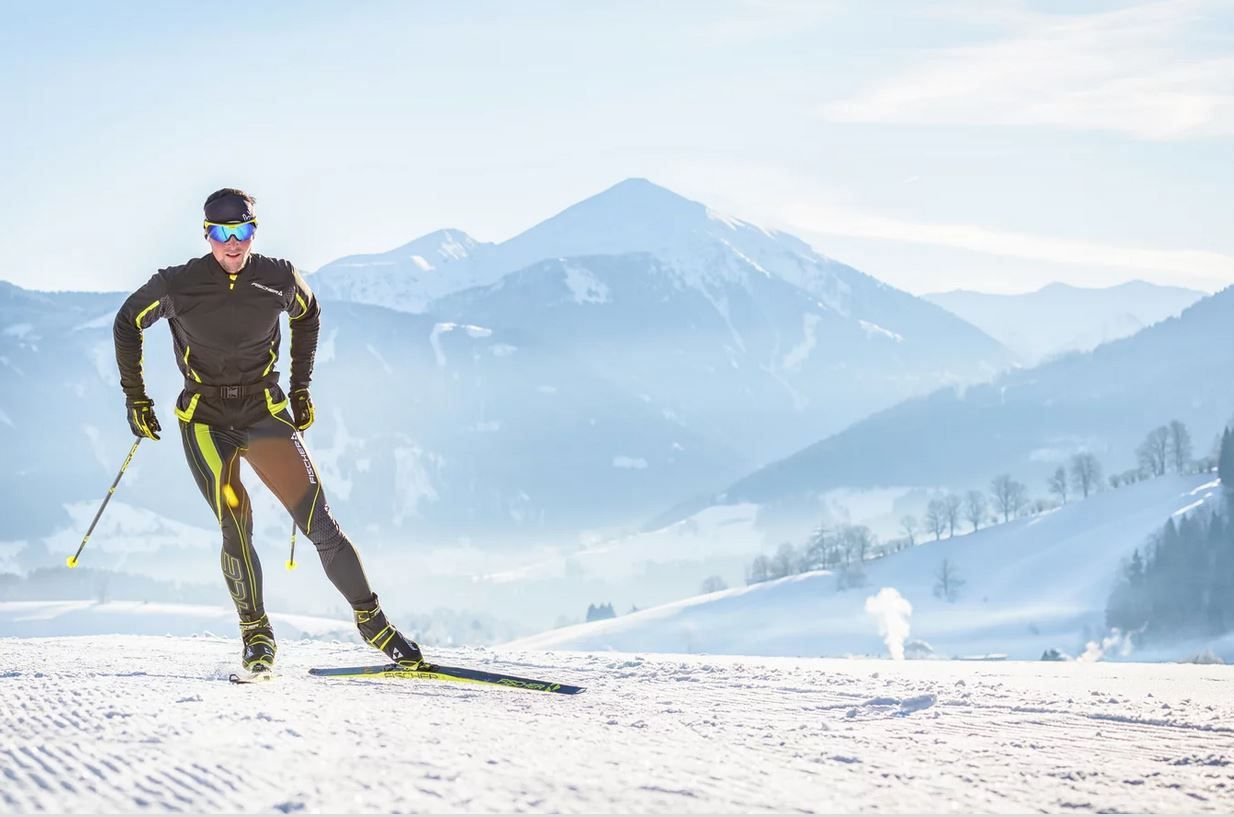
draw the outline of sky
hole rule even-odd
[[[210,8],[187,4],[51,2],[8,5],[0,32],[0,161],[1,279],[36,289],[132,290],[157,269],[207,252],[200,230],[202,200],[215,188],[238,185],[258,197],[258,250],[312,270],[346,254],[386,251],[439,228],[459,228],[479,240],[502,241],[626,177],[643,177],[739,218],[792,232],[830,255],[906,291],[1027,292],[1053,281],[1103,287],[1135,278],[1214,292],[1234,280],[1234,4],[1185,0],[1154,2],[944,0],[932,3],[735,0],[692,2],[351,3],[277,2]]]

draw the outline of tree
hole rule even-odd
[[[935,584],[933,590],[935,597],[943,599],[953,604],[959,597],[959,592],[965,583],[959,576],[955,564],[948,559],[944,559],[935,574]]]
[[[909,548],[915,546],[915,534],[918,529],[918,521],[913,515],[906,515],[900,518],[900,526],[907,539]]]
[[[1048,485],[1050,493],[1059,497],[1061,504],[1065,505],[1067,501],[1067,494],[1068,482],[1066,469],[1060,465],[1049,478]]]
[[[1122,482],[1122,475],[1116,473],[1109,475],[1108,480],[1110,487],[1114,489],[1118,489]]]
[[[1136,451],[1137,459],[1143,469],[1153,476],[1159,476],[1164,475],[1168,460],[1170,432],[1168,427],[1163,425],[1156,428],[1149,433]]]
[[[753,560],[747,569],[746,576],[747,584],[751,585],[768,581],[771,577],[771,560],[761,554]]]
[[[984,493],[976,490],[969,490],[965,496],[965,511],[967,519],[970,523],[974,532],[978,530],[981,523],[985,520],[987,512],[987,501]]]
[[[614,618],[616,615],[611,602],[604,604],[589,605],[586,616],[586,622]]]
[[[1223,430],[1218,456],[1218,476],[1224,488],[1228,493],[1234,491],[1234,433],[1228,427]]]
[[[1169,436],[1168,443],[1169,459],[1176,473],[1183,474],[1192,458],[1192,444],[1190,434],[1185,424],[1176,419],[1171,421],[1168,427]]]
[[[704,594],[712,593],[722,591],[728,589],[726,582],[718,575],[712,575],[703,580],[699,591]]]
[[[1102,470],[1100,464],[1095,455],[1090,452],[1085,451],[1074,454],[1071,459],[1071,479],[1073,487],[1085,498],[1099,487],[1102,477]]]
[[[934,534],[936,541],[940,540],[942,532],[946,530],[947,525],[946,512],[945,506],[941,500],[937,499],[933,499],[928,503],[925,519],[926,530]]]
[[[821,524],[814,531],[804,547],[804,552],[802,556],[802,571],[824,569],[831,566],[830,561],[831,543],[826,526]]]
[[[865,560],[875,543],[875,538],[871,530],[866,526],[858,526],[846,525],[841,530],[840,536],[845,556],[845,567],[854,561],[859,564]]]
[[[771,560],[769,578],[774,579],[781,578],[796,574],[798,565],[798,556],[796,550],[790,542],[782,542]]]
[[[1002,514],[1004,523],[1008,522],[1011,517],[1019,512],[1028,500],[1027,486],[1013,479],[1009,474],[1002,474],[992,479],[991,488],[991,493],[995,501],[995,506]]]
[[[961,512],[963,505],[963,500],[958,494],[950,493],[943,498],[943,505],[949,533],[949,537],[953,537],[961,516]]]

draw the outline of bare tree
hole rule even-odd
[[[1101,485],[1102,471],[1099,461],[1093,453],[1085,451],[1074,454],[1071,459],[1071,478],[1073,487],[1086,498]]]
[[[824,569],[831,566],[830,559],[833,552],[832,539],[829,535],[825,525],[820,524],[813,532],[805,544],[802,559],[803,570]]]
[[[847,525],[842,528],[840,535],[847,558],[845,564],[847,565],[854,561],[859,564],[865,560],[875,544],[875,539],[871,530],[866,525],[859,526]]]
[[[964,580],[959,577],[955,564],[948,559],[944,559],[935,574],[935,584],[933,590],[934,595],[938,598],[944,599],[950,603],[954,603],[959,598],[959,592],[965,584]]]
[[[746,573],[747,584],[751,585],[768,581],[771,576],[771,560],[765,556],[761,555],[755,558],[748,567]]]
[[[1048,484],[1050,493],[1059,497],[1061,504],[1065,505],[1067,501],[1067,495],[1068,481],[1066,469],[1063,466],[1059,466],[1050,477]]]
[[[946,509],[944,503],[938,499],[933,499],[928,503],[925,519],[926,530],[934,534],[937,542],[941,537],[942,532],[947,528]]]
[[[1109,474],[1108,480],[1110,487],[1114,489],[1118,489],[1121,486],[1123,478],[1121,474]]]
[[[1169,433],[1169,458],[1176,472],[1180,474],[1184,473],[1192,458],[1192,444],[1190,434],[1185,424],[1176,419],[1171,421],[1168,427]]]
[[[1027,486],[1013,479],[1007,474],[1002,474],[994,478],[991,484],[991,493],[995,501],[996,508],[1002,513],[1004,523],[1008,522],[1011,517],[1019,512],[1028,500]]]
[[[978,530],[981,523],[985,520],[988,508],[986,496],[982,491],[970,490],[965,494],[965,511],[967,519],[970,523],[974,532]]]
[[[1137,459],[1143,469],[1153,476],[1159,476],[1164,475],[1168,460],[1170,431],[1168,427],[1163,425],[1158,427],[1150,432],[1137,450]]]
[[[900,528],[906,536],[909,548],[915,546],[915,534],[918,529],[918,521],[913,515],[906,515],[900,518]]]
[[[771,565],[769,577],[773,579],[781,578],[796,574],[799,560],[796,550],[790,542],[782,542],[779,546],[775,555],[771,560]]]
[[[950,538],[955,535],[955,530],[959,522],[963,505],[963,499],[957,494],[952,493],[945,496],[942,500]]]

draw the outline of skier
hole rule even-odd
[[[328,578],[350,603],[361,636],[399,665],[414,669],[422,663],[421,650],[389,623],[367,579],[356,549],[332,515],[317,471],[299,433],[311,427],[315,417],[309,390],[318,338],[320,306],[293,264],[250,252],[257,226],[253,197],[239,189],[225,188],[212,193],[204,204],[204,230],[211,252],[184,264],[161,269],[123,303],[113,324],[114,343],[130,428],[135,435],[158,440],[161,429],[142,377],[142,333],[162,317],[169,320],[175,356],[185,384],[175,407],[188,466],[222,530],[222,571],[238,614],[245,670],[257,673],[272,670],[277,645],[264,606],[260,563],[252,544],[253,520],[249,497],[239,475],[238,458],[243,457],[294,518],[295,524],[315,545]],[[290,315],[290,397],[278,384],[279,312]]]

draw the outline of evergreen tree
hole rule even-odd
[[[1227,492],[1234,492],[1234,436],[1228,426],[1223,430],[1218,457],[1218,475],[1223,486]]]

